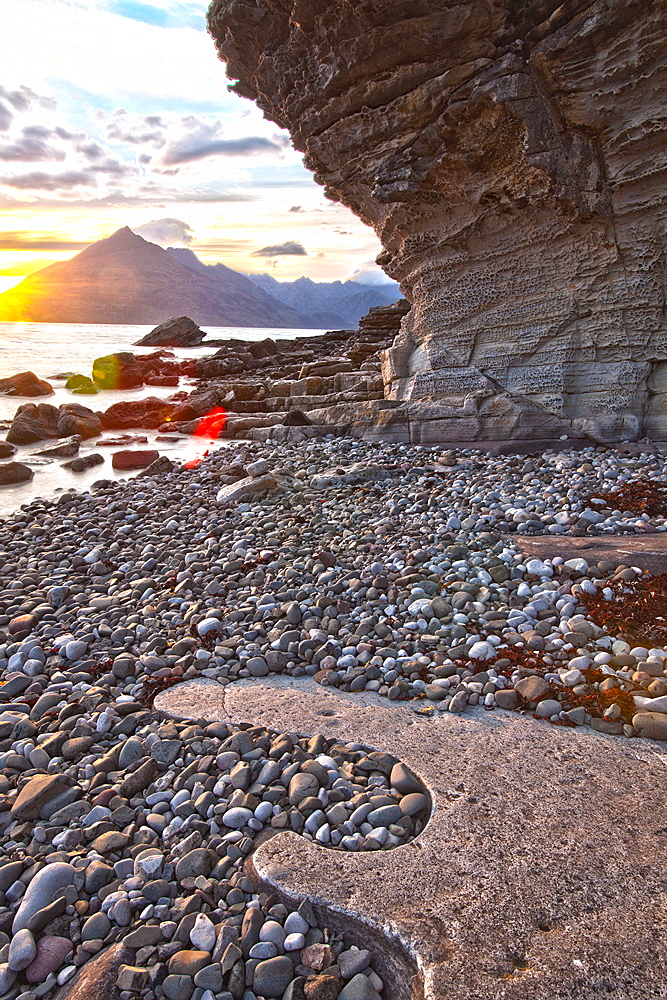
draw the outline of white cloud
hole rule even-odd
[[[169,246],[175,243],[182,243],[186,245],[193,241],[194,235],[190,226],[183,221],[173,218],[164,218],[166,219],[155,220],[136,227],[132,227],[134,232],[148,240],[165,246]]]
[[[280,153],[291,144],[289,138],[279,134],[271,137],[246,135],[234,136],[226,134],[220,121],[209,121],[196,116],[189,116],[181,121],[180,134],[171,138],[163,150],[160,159],[165,166],[173,166],[205,159],[212,156],[241,157],[253,156],[264,153]]]
[[[366,261],[366,262],[350,270],[343,280],[350,280],[368,285],[395,284],[380,267],[373,261]]]

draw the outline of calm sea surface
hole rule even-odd
[[[46,402],[56,405],[66,402],[77,402],[96,410],[105,410],[113,403],[126,399],[138,399],[150,396],[166,397],[179,390],[171,387],[152,387],[115,391],[103,391],[94,396],[73,396],[55,376],[66,371],[90,375],[94,358],[118,351],[133,350],[137,353],[149,353],[153,348],[133,348],[134,344],[151,330],[152,326],[66,324],[0,323],[0,378],[28,370],[52,383],[54,395],[30,400],[0,395],[0,421],[11,421],[16,409],[24,402]],[[127,478],[129,473],[116,473],[111,466],[111,453],[118,449],[99,447],[99,438],[82,444],[79,454],[84,455],[96,451],[105,456],[105,463],[78,475],[61,468],[61,461],[34,457],[30,453],[52,442],[44,442],[19,448],[15,459],[31,466],[35,472],[33,481],[18,486],[0,487],[0,518],[7,515],[35,497],[49,497],[72,487],[83,491],[98,479]],[[258,341],[270,336],[275,340],[322,335],[322,330],[259,329],[251,328],[217,328],[206,326],[209,339],[233,339]],[[233,446],[234,442],[216,442],[201,438],[184,438],[178,441],[157,443],[160,452],[176,460],[191,460],[214,448]],[[173,350],[177,358],[193,358],[213,353],[215,348],[203,345],[197,348]],[[138,432],[147,437],[150,443],[134,447],[150,447],[156,432],[143,430]],[[192,383],[182,378],[179,389],[187,389]],[[121,432],[111,432],[103,436],[116,436]],[[0,438],[4,439],[6,431],[0,429]]]

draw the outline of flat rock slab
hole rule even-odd
[[[638,1000],[656,1000],[667,992],[667,954],[663,945],[667,914],[665,851],[667,844],[667,758],[658,745],[642,739],[622,740],[596,733],[554,726],[512,713],[474,709],[459,717],[446,713],[427,720],[418,718],[409,706],[370,695],[347,695],[318,686],[309,678],[276,677],[263,682],[241,682],[223,688],[214,682],[196,681],[171,688],[156,699],[156,709],[178,716],[269,725],[281,731],[316,733],[364,743],[395,754],[422,777],[433,797],[433,816],[419,839],[395,850],[354,854],[333,850],[284,832],[263,843],[252,858],[259,878],[288,897],[308,897],[333,914],[348,914],[369,924],[369,938],[379,927],[396,946],[401,941],[415,958],[424,982],[415,981],[413,994],[397,985],[390,1000],[596,1000],[611,995]]]
[[[587,537],[557,536],[506,536],[507,541],[513,542],[521,552],[528,556],[543,559],[559,556],[566,560],[580,557],[586,559],[591,565],[604,560],[636,567],[654,574],[667,573],[667,532],[637,536],[609,536]]]

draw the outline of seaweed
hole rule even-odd
[[[586,502],[601,500],[611,509],[625,510],[641,514],[645,513],[651,517],[667,515],[667,485],[648,480],[639,479],[623,484],[617,491],[604,491],[589,495]]]
[[[667,573],[653,576],[648,574],[633,581],[614,580],[607,585],[612,593],[611,599],[606,599],[600,590],[595,594],[580,593],[578,598],[592,620],[598,625],[607,629],[610,633],[623,634],[638,642],[653,645],[662,645],[667,642]]]
[[[137,702],[147,708],[152,707],[154,699],[159,693],[176,684],[182,682],[183,678],[180,676],[163,676],[162,677],[152,676],[145,679],[142,684],[143,689],[136,699]]]

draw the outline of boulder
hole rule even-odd
[[[131,470],[144,469],[156,462],[160,459],[159,451],[154,450],[126,450],[115,452],[112,457],[112,465],[114,469],[130,471]]]
[[[634,715],[632,722],[634,727],[642,737],[661,741],[667,740],[667,714],[660,712],[655,712],[643,710]]]
[[[28,403],[19,407],[13,419],[12,424],[6,438],[8,442],[18,445],[29,444],[50,438],[55,438],[59,437],[58,428],[59,409],[51,404],[43,403],[38,404]]]
[[[270,358],[280,353],[279,345],[271,338],[266,338],[261,341],[248,343],[244,346],[254,359]]]
[[[145,384],[148,386],[158,386],[175,387],[179,385],[180,377],[177,375],[154,373],[144,377]]]
[[[68,938],[50,935],[45,935],[37,941],[36,952],[36,957],[24,971],[26,981],[30,984],[41,984],[47,979],[49,975],[58,971],[73,948],[73,944]],[[67,988],[69,996],[70,984]]]
[[[176,421],[187,421],[195,418],[202,417],[212,412],[218,406],[219,398],[219,393],[214,390],[194,391],[186,400],[175,408],[172,417]]]
[[[42,774],[31,778],[23,787],[15,800],[11,810],[12,817],[21,821],[26,820],[36,820],[40,815],[42,808],[52,800],[70,787],[72,782],[64,776],[57,774]]]
[[[135,387],[143,385],[143,373],[134,355],[130,352],[120,352],[98,358],[94,361],[92,375],[93,380],[100,389],[116,390]]]
[[[270,492],[277,488],[277,482],[272,475],[267,474],[256,478],[248,477],[237,482],[224,486],[218,493],[216,498],[218,503],[225,505],[230,505],[253,497],[265,492]]]
[[[78,453],[82,438],[80,435],[73,435],[57,444],[46,446],[32,453],[37,456],[70,458]]]
[[[34,477],[34,471],[29,467],[19,462],[0,463],[0,485],[13,485],[29,481]]]
[[[91,438],[100,434],[102,430],[102,424],[99,416],[89,408],[77,403],[66,403],[59,406],[59,414],[57,422],[57,429],[59,437],[74,435],[78,435],[82,438]]]
[[[311,424],[310,420],[303,411],[297,408],[292,408],[287,414],[283,422],[286,427],[307,426]]]
[[[12,456],[17,453],[17,448],[13,445],[7,442],[0,441],[0,459],[4,459]]]
[[[286,127],[330,200],[343,203],[373,227],[384,248],[377,260],[411,302],[393,346],[384,353],[382,372],[387,399],[409,404],[393,418],[392,436],[417,443],[468,442],[557,443],[562,435],[596,442],[667,438],[667,379],[664,259],[667,237],[664,179],[656,165],[667,140],[662,52],[667,31],[667,7],[663,2],[632,5],[616,0],[491,0],[459,4],[381,0],[370,3],[304,0],[212,0],[208,25],[237,93],[256,101],[266,117]]]
[[[206,335],[193,320],[185,316],[171,318],[159,325],[137,342],[135,346],[158,346],[191,347],[200,345],[204,340]]]
[[[76,869],[67,862],[57,861],[52,863],[48,863],[33,876],[23,897],[12,923],[13,934],[26,927],[31,918],[40,910],[52,902],[60,890],[75,883]]]
[[[53,394],[54,391],[49,383],[40,379],[31,371],[19,373],[0,380],[0,393],[9,396],[39,397]]]
[[[104,463],[105,460],[103,456],[97,453],[93,453],[84,456],[80,456],[64,463],[62,467],[71,471],[79,473],[85,471],[90,468]]]
[[[127,967],[134,954],[121,941],[110,945],[86,962],[72,979],[53,994],[53,1000],[118,1000],[123,994],[123,987],[118,982],[120,970]]]
[[[163,475],[173,471],[176,467],[175,463],[165,455],[161,455],[139,474],[143,476],[152,476]]]
[[[166,400],[155,397],[149,397],[144,399],[132,401],[125,401],[114,404],[101,415],[102,424],[105,429],[122,430],[135,428],[156,429],[162,424],[170,420],[175,409],[175,405]]]
[[[65,386],[70,391],[75,394],[97,394],[99,390],[93,381],[87,376],[80,374],[74,374],[67,379]]]
[[[46,439],[78,435],[82,438],[88,438],[100,434],[102,425],[100,419],[92,410],[79,404],[62,404],[59,408],[47,403],[27,403],[18,408],[7,436],[7,441],[16,445],[30,444]]]

